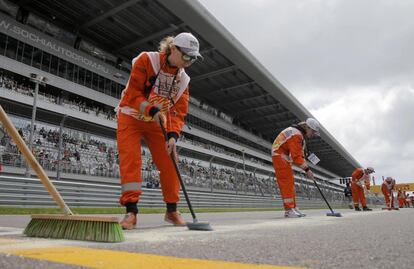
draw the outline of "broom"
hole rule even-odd
[[[7,131],[27,161],[30,165],[54,200],[64,212],[64,215],[32,215],[31,220],[23,233],[30,237],[38,237],[64,239],[80,240],[106,242],[120,242],[124,241],[124,237],[123,232],[117,218],[113,217],[85,216],[74,215],[61,196],[55,187],[50,181],[47,175],[35,158],[23,140],[18,133],[16,129],[0,104],[0,120]]]

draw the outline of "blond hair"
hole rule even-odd
[[[167,36],[160,41],[159,46],[159,52],[163,52],[167,54],[170,54],[170,46],[172,45],[174,37],[170,36]]]
[[[302,121],[302,122],[297,123],[297,125],[303,127],[307,126],[306,122]]]

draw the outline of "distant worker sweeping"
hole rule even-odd
[[[399,208],[402,208],[406,206],[406,198],[407,200],[406,192],[401,190],[398,190],[397,195],[398,202]]]
[[[362,211],[358,204],[361,204],[363,212],[364,211],[372,211],[372,209],[368,208],[366,204],[366,199],[365,195],[364,188],[369,189],[370,185],[369,184],[370,174],[375,172],[374,168],[370,167],[365,168],[367,169],[359,168],[355,169],[353,173],[352,174],[352,179],[351,183],[352,195],[354,203],[354,207],[356,211]]]
[[[275,139],[272,146],[272,160],[275,171],[277,181],[281,194],[285,211],[285,217],[290,218],[304,217],[305,215],[297,209],[296,202],[296,197],[293,171],[292,167],[292,163],[296,164],[304,170],[308,178],[314,179],[313,173],[310,169],[305,158],[306,146],[305,138],[311,138],[319,135],[319,124],[314,118],[308,118],[307,120],[287,128],[282,131]]]
[[[133,229],[137,223],[138,203],[142,192],[141,163],[141,138],[143,138],[151,153],[154,162],[160,172],[160,177],[162,192],[167,209],[164,220],[176,226],[186,226],[185,222],[177,209],[180,187],[178,178],[170,154],[177,157],[176,148],[176,143],[180,135],[188,110],[190,78],[184,70],[201,57],[199,50],[199,42],[191,33],[181,33],[174,37],[166,37],[160,43],[159,52],[143,52],[134,59],[130,77],[127,85],[122,95],[118,110],[118,118],[117,139],[120,161],[120,168],[122,192],[120,200],[120,204],[126,207],[127,216],[120,222],[123,229]],[[166,143],[160,126],[160,122],[166,127],[168,139]]]
[[[393,195],[392,193],[396,182],[395,181],[392,177],[386,177],[386,178],[383,182],[381,188],[382,193],[383,193],[387,209],[390,210],[394,207],[393,202]]]

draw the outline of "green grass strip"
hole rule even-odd
[[[63,212],[58,208],[35,208],[23,207],[0,207],[0,215],[14,215],[37,214],[62,214]],[[217,212],[239,212],[262,211],[268,211],[283,210],[280,208],[195,208],[196,213]],[[71,210],[76,214],[125,214],[125,208],[78,208],[72,207]],[[139,213],[144,214],[165,213],[166,208],[139,208]],[[183,207],[179,208],[180,212],[185,213],[189,213],[188,208]]]
[[[62,210],[58,208],[48,208],[8,207],[0,207],[0,215],[15,215],[38,214],[63,214]],[[283,211],[284,209],[280,207],[274,208],[195,208],[196,213],[208,213],[231,212],[240,212],[263,211]],[[125,208],[121,207],[115,208],[78,208],[72,207],[71,210],[76,214],[125,214]],[[166,208],[139,208],[139,214],[150,214],[165,213]],[[189,213],[188,208],[184,207],[179,208],[180,212],[185,213]],[[316,207],[314,208],[308,208],[311,209],[328,209],[324,207]],[[348,207],[335,207],[335,209],[343,209]]]

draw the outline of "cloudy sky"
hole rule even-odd
[[[399,182],[414,182],[414,1],[399,0],[256,0],[199,0],[203,5],[286,87],[363,166],[372,166],[377,170],[373,177],[392,176]]]

